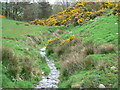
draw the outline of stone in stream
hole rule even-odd
[[[57,85],[52,85],[52,88],[58,88]]]
[[[52,70],[56,69],[57,68],[51,67],[49,68]]]

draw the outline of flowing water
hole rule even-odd
[[[48,59],[46,55],[45,56],[46,52],[45,54],[46,47],[42,47],[44,48],[40,49],[40,53],[43,58],[44,56],[46,60],[49,67],[51,71],[48,76],[42,76],[42,80],[38,83],[40,84],[35,87],[36,88],[58,88],[59,79],[58,79],[60,75],[60,71],[56,69],[54,62],[54,60]]]

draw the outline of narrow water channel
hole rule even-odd
[[[54,60],[48,59],[45,52],[46,48],[47,47],[42,47],[44,48],[40,49],[40,53],[42,57],[45,57],[45,61],[46,60],[49,67],[51,71],[48,76],[42,76],[42,80],[38,83],[40,84],[35,87],[36,88],[58,88],[59,79],[60,73],[60,71],[56,69],[54,62]]]

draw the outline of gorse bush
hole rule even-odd
[[[68,36],[70,37],[66,40],[60,40],[60,36],[59,38],[57,37],[50,40],[48,40],[48,45],[46,46],[47,48],[47,55],[51,55],[49,54],[54,53],[58,56],[59,56],[63,53],[67,51],[68,52],[69,52],[68,49],[71,45],[76,45],[74,44],[78,41],[77,40],[74,35],[70,35],[72,36]],[[53,48],[56,46],[58,48]]]
[[[113,9],[112,15],[113,14],[117,16],[119,16],[120,14],[120,9],[119,5],[120,7],[120,2],[118,2],[118,5],[117,3]]]
[[[59,12],[56,14],[51,16],[47,19],[46,20],[42,19],[36,19],[33,21],[28,22],[31,24],[41,25],[54,26],[67,25],[65,26],[76,25],[81,25],[90,21],[90,20],[95,18],[95,17],[103,15],[103,13],[110,9],[113,9],[111,8],[115,7],[113,10],[113,14],[118,15],[119,13],[118,6],[118,2],[117,4],[112,2],[98,2],[100,3],[96,2],[97,3],[93,2],[78,2],[74,5],[69,7],[65,10],[61,12]],[[115,6],[116,4],[116,8]]]

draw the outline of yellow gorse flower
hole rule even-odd
[[[48,43],[51,43],[52,41],[53,40],[48,40]]]
[[[59,38],[57,36],[56,38],[48,40],[48,43],[51,43],[57,40],[59,40]]]
[[[83,19],[81,18],[82,19],[78,19],[78,22],[77,20],[78,24],[83,24]]]
[[[0,15],[1,18],[6,18],[6,16]]]
[[[119,16],[120,14],[120,13],[116,13],[116,16]]]
[[[74,34],[73,36],[72,34],[69,39],[71,40],[75,38]]]
[[[100,9],[98,10],[94,9],[94,8],[89,10],[89,7],[91,3],[87,2],[78,2],[74,5],[69,7],[65,10],[57,13],[58,14],[51,15],[49,18],[45,19],[36,19],[33,21],[32,21],[28,23],[40,25],[54,26],[58,26],[62,25],[69,26],[70,22],[72,26],[74,24],[76,25],[83,24],[87,22],[89,22],[90,19],[93,19],[98,16],[101,16],[103,13],[104,12],[109,8],[111,9],[115,6],[116,7],[114,8],[118,8],[118,6],[118,4],[114,5],[114,3],[107,1],[107,2],[95,4],[97,5],[96,7],[100,6]],[[116,15],[120,15],[117,13],[118,12],[118,9],[117,9],[117,11],[116,10],[112,10],[115,12],[112,14]],[[88,17],[90,18],[87,18]]]
[[[68,38],[70,39],[64,40],[60,43],[60,46],[65,44],[66,43],[67,43],[74,39],[75,37],[76,36],[72,35]]]

